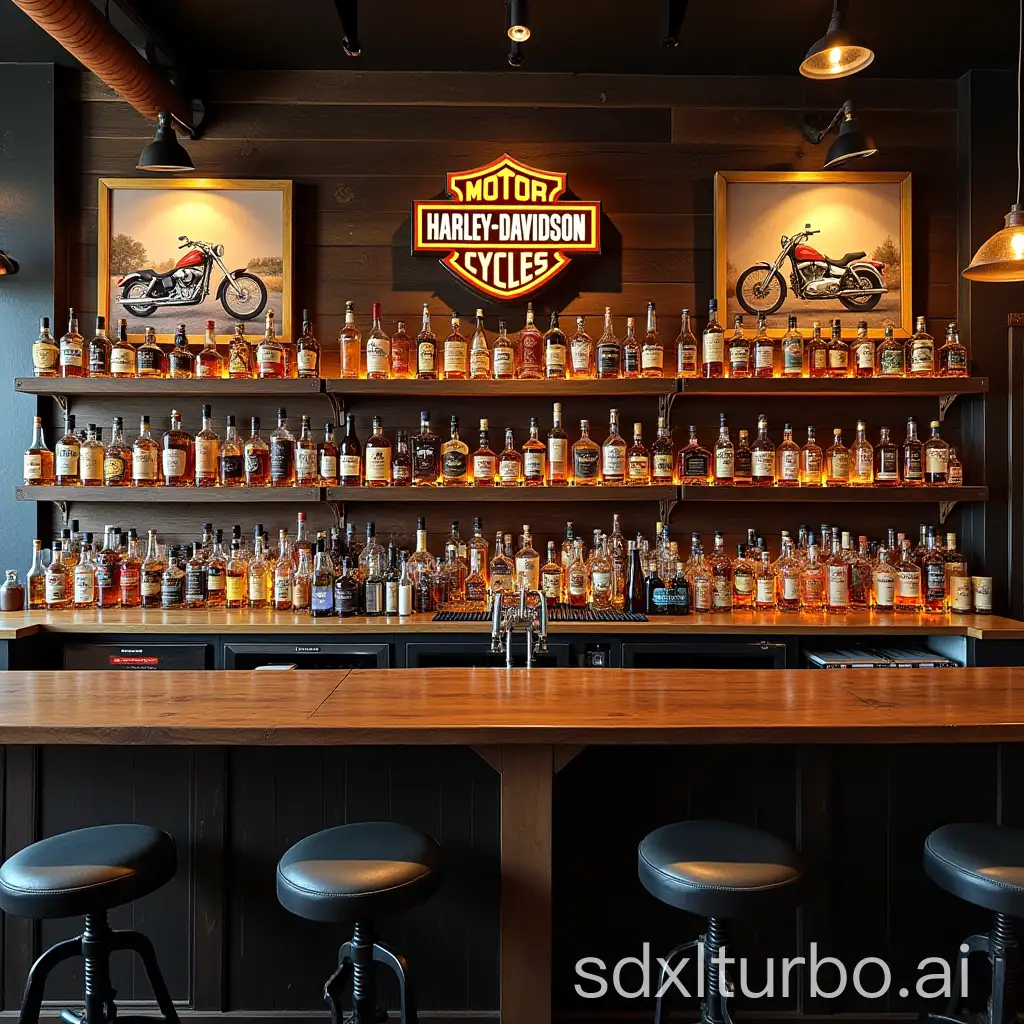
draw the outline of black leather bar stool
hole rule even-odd
[[[701,1011],[701,1024],[731,1024],[728,1002],[720,990],[719,971],[712,962],[720,948],[726,945],[725,920],[755,918],[769,908],[783,904],[796,905],[804,872],[802,857],[785,842],[768,833],[741,824],[709,820],[674,823],[653,831],[640,844],[638,850],[639,879],[647,891],[663,903],[709,919],[704,937],[705,985]],[[666,976],[666,967],[687,950],[696,948],[700,939],[677,946],[664,959],[656,991],[660,991]],[[661,1024],[662,996],[657,996],[655,1010],[655,1024]]]
[[[344,825],[317,832],[293,845],[279,861],[277,872],[277,896],[283,907],[302,919],[352,925],[352,937],[339,948],[337,969],[325,984],[324,996],[335,1024],[376,1024],[387,1019],[387,1013],[376,1006],[375,964],[385,964],[397,975],[400,991],[402,1024],[416,1024],[415,999],[406,961],[400,954],[374,939],[374,923],[382,917],[408,910],[427,900],[440,884],[441,850],[432,838],[407,826],[387,821]],[[351,982],[353,1015],[343,1018],[342,997]]]
[[[1004,1024],[1017,1018],[1014,979],[1018,966],[1019,955],[1013,919],[1024,918],[1024,831],[990,824],[951,824],[939,828],[927,837],[924,847],[924,868],[927,875],[940,887],[966,901],[994,912],[993,928],[989,933],[973,935],[964,940],[967,949],[960,952],[961,960],[977,953],[986,953],[991,967],[991,990],[986,1018],[989,1024]],[[961,1023],[957,985],[945,1013],[927,1015],[930,1021]]]
[[[160,1018],[118,1015],[109,973],[109,955],[116,950],[132,950],[140,956],[164,1021],[177,1024],[178,1018],[149,939],[140,932],[110,930],[106,912],[157,890],[172,878],[176,870],[176,851],[172,836],[156,828],[133,824],[114,824],[71,831],[39,841],[13,855],[0,866],[0,908],[16,916],[44,919],[84,916],[84,929],[81,935],[57,943],[41,955],[29,971],[18,1024],[37,1024],[47,978],[56,965],[76,955],[84,958],[84,1015],[62,1009],[61,1017],[65,1024],[111,1024],[115,1021],[152,1023]]]

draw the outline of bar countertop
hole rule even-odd
[[[445,745],[697,743],[811,743],[1006,742],[1024,740],[1024,667],[932,670],[764,670],[481,669],[204,672],[0,672],[0,744],[180,744],[273,745],[388,744]]]
[[[322,618],[287,612],[235,610],[150,610],[114,608],[82,611],[34,611],[0,613],[0,640],[16,640],[43,632],[64,634],[255,635],[359,635],[409,633],[469,634],[490,632],[490,622],[434,622],[430,614],[380,617]],[[831,636],[878,635],[955,635],[987,640],[1024,638],[1024,622],[993,615],[898,614],[863,611],[834,616],[825,613],[745,612],[654,618],[647,622],[559,622],[550,624],[550,634],[603,633],[641,637],[693,634],[798,635],[821,634],[824,642]]]

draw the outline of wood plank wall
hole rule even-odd
[[[798,129],[804,112],[831,113],[850,95],[882,152],[864,167],[912,171],[914,178],[914,306],[939,337],[956,314],[956,96],[954,83],[871,80],[821,84],[794,78],[662,78],[655,76],[392,74],[254,72],[216,76],[210,88],[211,119],[204,138],[187,145],[202,176],[291,178],[295,188],[295,310],[313,309],[320,341],[335,352],[346,299],[353,299],[365,330],[371,301],[382,301],[386,330],[399,318],[416,323],[424,300],[438,314],[484,307],[492,329],[499,314],[519,328],[525,304],[496,306],[466,292],[433,258],[415,259],[408,254],[410,200],[443,195],[445,172],[479,165],[506,150],[541,167],[566,170],[574,193],[603,201],[605,253],[599,258],[579,258],[535,303],[598,319],[608,304],[622,333],[625,315],[642,317],[648,300],[657,302],[665,337],[674,338],[680,307],[705,311],[712,286],[713,213],[712,176],[718,169],[819,169],[826,147],[808,145]],[[94,80],[82,79],[76,109],[80,123],[75,160],[70,298],[89,324],[96,295],[96,182],[100,176],[129,176],[153,128]],[[808,422],[825,438],[838,425],[851,440],[856,418],[866,417],[873,440],[882,424],[901,437],[908,414],[924,426],[936,413],[934,401],[801,402],[799,416],[789,402],[677,402],[673,427],[677,447],[693,421],[707,443],[714,439],[719,411],[729,412],[732,428],[755,429],[757,413],[766,411],[776,443],[784,420],[793,419],[801,443]],[[672,522],[676,537],[723,527],[731,545],[751,526],[768,537],[785,528],[830,521],[829,506],[678,508]],[[531,415],[539,415],[543,432],[551,425],[549,403],[511,399],[499,408],[459,407],[463,437],[473,446],[479,414],[490,415],[492,447],[512,425],[521,445]],[[916,537],[918,522],[938,522],[935,506],[864,507],[842,518],[842,528],[881,537],[889,524]],[[383,412],[386,432],[416,427],[420,403],[364,401],[354,407],[360,437],[370,432],[369,416]],[[369,518],[404,543],[412,539],[413,508],[363,504],[345,511],[360,524]],[[166,427],[170,410],[125,401],[117,410],[80,403],[79,424],[122,413],[130,434],[141,410],[151,414],[156,432]],[[573,438],[581,416],[590,416],[599,442],[606,434],[607,403],[574,401],[569,392],[564,415]],[[535,540],[560,538],[570,507],[531,508]],[[190,538],[205,512],[197,507],[177,509],[165,526],[171,540]],[[652,530],[658,507],[647,503],[623,510],[626,531]],[[517,532],[524,514],[504,505],[485,518],[484,529]],[[433,546],[447,530],[447,517],[460,514],[464,533],[473,511],[437,509],[430,521]],[[100,529],[114,510],[77,506],[83,528]],[[624,417],[642,418],[647,439],[653,436],[657,411],[654,400]],[[284,507],[262,516],[270,530],[293,525],[293,511]],[[325,400],[312,409],[288,409],[294,423],[307,410],[318,426],[328,416]],[[959,411],[955,406],[943,430],[952,443],[959,442]],[[610,509],[577,529],[610,528]],[[983,466],[967,466],[967,483],[983,482]],[[317,527],[330,520],[325,510],[308,510]],[[447,411],[434,410],[434,423],[446,433]],[[219,423],[224,412],[270,412],[233,407],[213,410]],[[186,411],[186,427],[196,427],[197,404]],[[947,528],[960,531],[960,514],[955,512]],[[128,515],[117,522],[146,528]]]

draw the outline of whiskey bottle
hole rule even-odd
[[[777,585],[775,568],[771,565],[770,554],[764,549],[761,553],[761,563],[756,572],[755,585],[754,608],[758,612],[774,611],[777,604]]]
[[[777,605],[779,610],[785,612],[795,612],[801,609],[801,592],[800,579],[803,566],[801,559],[796,556],[792,541],[786,537],[783,543],[781,556],[774,565],[777,581]]]
[[[36,538],[33,542],[33,557],[31,566],[26,576],[27,606],[29,610],[40,610],[46,607],[46,570],[42,560],[42,541]]]
[[[856,486],[871,486],[874,481],[874,471],[875,455],[874,448],[866,438],[866,426],[864,420],[858,420],[856,426],[856,439],[850,450],[850,475],[849,484]]]
[[[647,308],[647,330],[641,345],[641,377],[648,378],[662,378],[664,374],[664,344],[657,330],[655,302],[649,302]]]
[[[40,321],[40,336],[32,345],[33,374],[37,377],[55,377],[60,375],[60,350],[51,333],[49,317],[42,317]]]
[[[650,448],[650,482],[655,485],[671,485],[674,481],[674,457],[670,433],[670,429],[665,424],[665,418],[661,415],[658,419],[657,436]]]
[[[924,483],[924,470],[923,443],[918,439],[916,419],[909,417],[907,423],[907,433],[902,452],[902,480],[905,485],[912,486],[918,486]]]
[[[295,477],[295,486],[308,487],[314,487],[318,485],[318,454],[317,445],[312,435],[310,418],[304,414],[301,419],[300,436],[295,441],[294,455]],[[386,483],[390,485],[390,466]]]
[[[699,444],[697,437],[697,426],[690,424],[689,429],[689,442],[679,450],[677,458],[677,475],[680,483],[685,486],[704,486],[711,482],[711,452]]]
[[[586,607],[588,594],[588,575],[587,566],[583,556],[582,542],[575,540],[572,547],[572,556],[566,571],[566,603],[571,607]],[[630,545],[634,544],[631,540]]]
[[[324,439],[319,448],[318,459],[319,486],[337,486],[339,482],[339,464],[340,450],[335,438],[335,424],[329,421],[324,423]]]
[[[186,563],[183,587],[183,606],[187,609],[199,609],[207,607],[207,568],[202,546],[199,542],[193,542],[191,556]]]
[[[676,377],[681,378],[697,378],[700,374],[697,341],[692,330],[689,308],[683,308],[681,315],[680,331],[676,339]]]
[[[712,612],[732,612],[733,602],[733,563],[724,550],[724,539],[721,531],[715,531],[714,538],[714,549],[708,560],[712,583]]]
[[[264,609],[268,606],[269,578],[269,571],[261,528],[257,527],[257,532],[254,538],[253,558],[248,565],[247,574],[247,602],[249,607],[254,610]],[[316,579],[314,579],[314,589],[316,584]]]
[[[568,464],[569,456],[569,447],[567,435],[562,425],[562,405],[559,401],[553,404],[553,426],[547,437],[547,484],[553,486],[563,486],[568,484],[569,468]]]
[[[846,486],[850,485],[851,467],[851,458],[850,451],[842,442],[842,428],[834,428],[833,433],[833,443],[826,452],[826,486]]]
[[[622,344],[622,357],[621,370],[623,379],[637,379],[640,375],[640,346],[635,336],[635,321],[633,317],[627,317],[627,325],[626,336]]]
[[[161,478],[159,483],[163,486],[184,487],[193,485],[195,470],[194,461],[194,445],[192,437],[182,429],[180,413],[176,410],[172,410],[170,427],[161,437]]]
[[[596,361],[596,375],[598,379],[619,379],[621,372],[622,351],[621,344],[614,332],[612,320],[611,308],[606,306],[604,313],[604,323],[603,332],[597,344]]]
[[[825,610],[832,614],[846,614],[851,608],[852,565],[842,550],[838,528],[833,528],[833,550],[824,567],[826,580],[825,601]],[[847,534],[847,545],[850,540]]]
[[[149,417],[144,415],[141,419],[140,426],[140,433],[133,443],[132,450],[132,485],[138,487],[157,485],[160,445],[151,437]]]
[[[566,379],[567,344],[566,338],[559,326],[557,310],[552,309],[549,328],[544,337],[545,375],[547,379]]]
[[[292,487],[295,482],[295,437],[287,428],[287,411],[283,406],[277,409],[277,427],[271,433],[269,439],[270,463],[270,485],[274,487]]]
[[[354,304],[353,300],[347,300],[344,325],[339,333],[339,341],[341,365],[340,377],[344,379],[358,379],[361,375],[362,342],[361,335],[356,325],[355,318]]]
[[[443,350],[443,380],[462,380],[468,378],[468,345],[460,329],[460,320],[457,313],[453,313],[451,317],[451,331],[445,340]]]
[[[753,355],[752,360],[752,376],[759,378],[770,378],[781,374],[781,350],[778,344],[768,335],[767,326],[767,319],[764,313],[758,314],[756,334],[752,342]]]
[[[392,459],[392,486],[410,486],[412,482],[412,458],[410,453],[408,432],[399,430],[396,435],[396,449]]]
[[[824,454],[821,448],[816,442],[816,434],[814,426],[808,426],[806,443],[801,450],[801,466],[800,470],[802,486],[822,486],[824,482]]]
[[[86,439],[81,444],[80,450],[79,469],[82,486],[102,486],[104,481],[104,447],[98,439],[96,424],[87,424]]]
[[[448,487],[462,487],[467,485],[469,481],[469,461],[468,445],[461,441],[459,434],[459,421],[457,416],[453,415],[450,420],[450,438],[441,445],[441,485]]]
[[[79,486],[81,482],[79,465],[80,457],[81,443],[75,431],[75,415],[65,413],[65,433],[57,442],[54,453],[55,471],[54,482],[59,486]]]
[[[808,376],[812,378],[819,378],[828,376],[828,359],[827,344],[822,338],[820,321],[813,321],[812,337],[807,349]]]
[[[884,337],[876,351],[876,365],[877,375],[883,377],[901,377],[906,375],[905,348],[894,336],[894,328],[888,324],[884,329]]]
[[[729,378],[745,378],[750,377],[751,351],[750,340],[745,336],[743,328],[743,316],[737,315],[734,319],[734,334],[729,340],[728,350],[729,354]]]
[[[715,445],[714,454],[714,485],[732,485],[735,481],[735,450],[729,435],[728,423],[726,414],[722,413],[719,417],[720,425],[720,433]]]
[[[431,328],[429,306],[424,302],[422,310],[422,318],[421,329],[416,340],[416,375],[419,380],[438,380],[437,339]]]
[[[874,465],[873,482],[875,486],[897,486],[900,481],[900,455],[898,446],[891,440],[889,427],[882,427],[880,431],[880,440],[874,451]]]
[[[313,327],[308,310],[304,309],[302,316],[302,332],[296,343],[296,369],[297,377],[301,379],[315,379],[320,377],[320,363],[321,353],[320,346],[313,333]]]
[[[573,481],[576,486],[593,486],[598,483],[600,474],[601,451],[598,445],[589,436],[589,420],[580,420],[581,437],[572,445],[573,471]]]
[[[413,376],[413,365],[411,357],[412,349],[412,340],[407,333],[405,321],[398,321],[396,333],[390,338],[391,366],[391,378],[396,379],[408,379]]]
[[[627,450],[627,474],[625,484],[632,486],[646,486],[651,484],[651,457],[648,448],[643,444],[642,433],[642,422],[633,422],[633,443]]]
[[[205,563],[206,571],[206,582],[207,602],[209,607],[216,608],[224,607],[226,603],[226,570],[227,560],[224,555],[222,542],[224,533],[217,529],[215,543]]]
[[[912,557],[910,539],[904,539],[902,543],[901,557],[896,567],[896,581],[895,610],[901,612],[919,612],[921,608],[921,570]]]
[[[234,415],[227,415],[226,420],[226,433],[223,445],[219,447],[218,462],[218,472],[220,486],[246,486],[246,475],[243,448],[238,436]]]
[[[618,429],[618,409],[610,409],[609,434],[601,446],[601,483],[606,486],[623,484],[626,476],[627,446]]]
[[[769,438],[767,431],[767,417],[762,413],[758,418],[758,435],[751,447],[752,461],[752,472],[751,476],[752,484],[756,486],[774,486],[776,479],[776,448]]]
[[[88,376],[93,377],[109,377],[111,373],[111,343],[107,335],[106,326],[106,318],[102,316],[97,316],[94,336],[90,339],[88,347]]]
[[[579,315],[576,319],[576,331],[568,342],[571,375],[572,379],[591,379],[595,377],[595,357],[593,340],[585,330],[585,318]]]
[[[785,487],[795,487],[800,485],[800,448],[794,441],[791,423],[785,423],[784,428],[784,438],[777,451],[777,485]]]
[[[312,571],[310,613],[314,617],[326,617],[335,614],[334,591],[334,574],[332,562],[325,549],[325,542],[322,535],[317,539]],[[344,615],[354,615],[355,611],[347,600]],[[342,579],[349,578],[347,560],[343,563],[344,571]],[[343,614],[339,607],[338,613]]]
[[[186,324],[180,323],[177,327],[173,347],[169,355],[169,376],[174,379],[188,379],[195,377],[195,359],[190,350],[186,330]]]
[[[371,304],[372,325],[366,339],[366,375],[368,379],[389,379],[391,363],[390,339],[381,327],[381,305],[378,301]]]
[[[200,487],[213,487],[217,485],[220,468],[220,441],[211,424],[212,408],[208,403],[201,406],[201,429],[195,437],[195,486]]]
[[[85,542],[82,546],[78,563],[74,566],[72,579],[73,593],[73,608],[78,609],[87,609],[95,607],[97,603],[96,592],[96,566],[92,558],[92,534],[87,532],[84,536]]]
[[[243,459],[245,475],[245,486],[250,487],[265,487],[270,485],[270,448],[261,436],[261,425],[259,417],[255,416],[251,418],[251,432],[250,436],[243,445]]]
[[[718,320],[718,305],[716,299],[710,299],[709,304],[708,321],[703,333],[701,362],[702,374],[704,378],[721,378],[724,374],[724,331]]]
[[[843,339],[840,319],[834,318],[831,322],[831,336],[827,346],[827,361],[828,377],[833,378],[841,378],[850,376],[850,351],[849,344]]]
[[[644,581],[645,598],[644,603],[644,610],[646,615],[669,615],[669,592],[658,570],[657,562],[653,559],[648,561],[648,571]]]
[[[935,485],[948,485],[948,472],[950,457],[950,446],[941,437],[939,433],[940,421],[930,421],[931,436],[924,444],[923,449],[924,471],[924,483]]]
[[[938,375],[944,377],[968,377],[968,361],[966,348],[959,340],[957,322],[952,322],[947,327],[945,343],[941,346],[937,354],[938,368]]]
[[[875,369],[875,345],[869,336],[867,321],[862,320],[857,323],[857,336],[852,345],[851,361],[852,367],[852,374],[857,377],[870,377],[874,375]]]
[[[280,612],[292,610],[292,602],[294,586],[294,575],[295,569],[291,556],[291,551],[287,541],[286,531],[280,531],[279,554],[274,570],[273,587],[273,609]]]
[[[372,421],[372,433],[365,443],[364,449],[365,483],[367,487],[381,487],[390,486],[392,473],[392,450],[390,441],[383,435],[382,426],[382,420],[380,416],[373,416]]]
[[[534,591],[539,590],[540,584],[540,558],[538,552],[533,548],[531,532],[529,524],[523,524],[522,547],[516,552],[515,561],[516,585],[518,590],[524,588]]]
[[[539,438],[539,425],[536,417],[531,417],[530,424],[530,436],[524,444],[522,452],[523,482],[524,486],[543,486],[546,481],[546,462],[547,448]]]
[[[498,333],[492,353],[493,375],[495,380],[509,380],[514,379],[516,372],[516,359],[515,348],[507,333],[507,325],[505,320],[498,320]]]
[[[914,333],[905,345],[905,363],[907,377],[935,376],[935,346],[933,337],[926,331],[926,318],[917,316]]]
[[[732,598],[733,610],[748,610],[753,608],[755,600],[757,567],[747,556],[746,545],[739,543],[737,547],[737,556],[733,563],[733,591]]]
[[[71,607],[73,599],[73,565],[65,561],[62,540],[54,540],[52,546],[52,559],[45,572],[44,590],[45,594],[45,607],[49,610],[63,610]]]
[[[562,583],[563,579],[562,568],[557,559],[555,542],[550,540],[547,544],[547,559],[540,569],[540,590],[549,609],[553,608],[562,601]],[[467,599],[469,588],[469,581],[467,581]]]
[[[951,447],[949,453],[949,459],[947,469],[947,477],[946,482],[947,486],[955,487],[959,487],[963,485],[963,469],[961,461],[958,457],[955,449]]]
[[[797,329],[797,316],[790,315],[787,322],[787,331],[780,340],[782,360],[781,376],[791,378],[804,376],[805,370],[805,349],[803,337]]]
[[[247,599],[248,564],[242,552],[240,537],[234,536],[231,542],[231,553],[225,569],[225,583],[226,607],[230,609],[236,609],[245,607]]]
[[[195,356],[195,377],[205,379],[221,379],[224,375],[224,361],[217,347],[215,323],[212,319],[206,321],[204,346]]]
[[[362,485],[363,479],[363,469],[362,448],[356,436],[355,423],[355,416],[347,413],[345,433],[339,445],[339,465],[340,485],[347,487],[358,487]]]
[[[814,534],[808,534],[808,541],[807,560],[800,572],[800,605],[802,611],[821,611],[824,605],[826,581],[825,572],[819,560],[819,548],[814,542]]]
[[[540,379],[544,377],[544,339],[540,332],[535,326],[532,302],[527,305],[526,322],[518,337],[519,365],[517,376],[521,379]]]
[[[165,357],[164,350],[157,344],[155,329],[147,326],[144,330],[144,341],[136,350],[136,376],[140,378],[160,378],[164,376],[163,366]]]
[[[228,376],[232,379],[252,379],[255,375],[255,365],[252,348],[245,335],[245,325],[240,323],[235,326],[234,335],[229,345]]]
[[[276,335],[273,309],[268,309],[266,316],[264,337],[259,343],[256,350],[256,365],[257,377],[261,379],[282,379],[286,376],[285,357],[284,350]]]
[[[491,352],[484,326],[483,310],[478,308],[476,311],[475,326],[470,351],[470,378],[477,380],[486,380],[491,378]]]
[[[929,525],[927,532],[926,550],[920,561],[923,611],[928,612],[943,612],[947,611],[946,557],[938,547],[935,528]]]
[[[882,612],[891,612],[895,610],[895,598],[897,586],[897,573],[888,548],[879,548],[878,557],[872,569],[872,599],[875,610]]]
[[[66,378],[86,376],[86,369],[84,351],[84,338],[78,333],[78,319],[74,309],[69,309],[69,321],[67,333],[61,338],[59,348],[59,360],[60,376]]]
[[[750,486],[752,482],[752,475],[753,457],[749,442],[749,432],[745,429],[739,430],[733,458],[733,483],[737,486]]]
[[[33,420],[33,435],[29,448],[24,452],[23,463],[24,481],[25,485],[53,485],[55,475],[55,465],[54,454],[46,444],[41,417],[35,416]]]

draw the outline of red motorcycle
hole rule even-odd
[[[884,263],[865,259],[864,251],[847,253],[841,258],[827,257],[805,242],[811,236],[821,232],[806,224],[805,229],[791,237],[783,235],[781,239],[781,251],[773,262],[759,262],[744,270],[737,279],[736,296],[740,305],[751,315],[776,313],[787,299],[787,285],[780,269],[787,256],[791,262],[790,284],[795,296],[804,300],[838,299],[845,308],[856,313],[866,312],[874,308],[887,290],[883,277]]]
[[[223,275],[217,290],[217,298],[231,319],[246,321],[258,318],[267,305],[268,295],[264,282],[245,267],[230,272],[223,261],[224,245],[192,240],[179,235],[180,248],[192,247],[169,272],[163,273],[148,269],[132,272],[121,278],[116,285],[121,291],[119,301],[130,314],[142,318],[152,315],[158,307],[200,305],[209,295],[213,266],[217,266]]]

